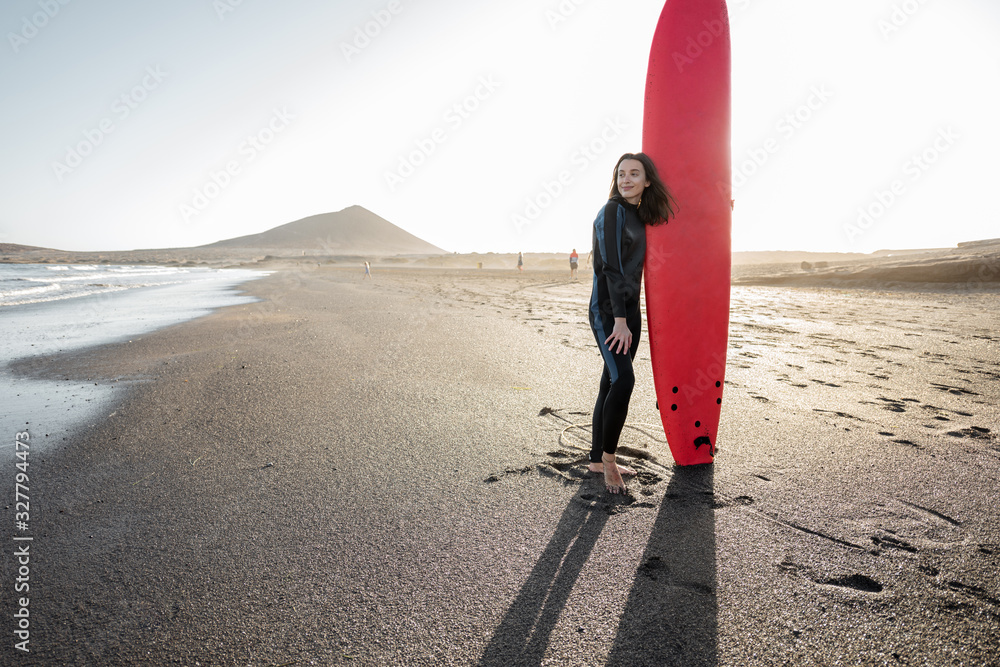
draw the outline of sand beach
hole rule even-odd
[[[568,272],[377,267],[366,281],[360,267],[298,263],[243,286],[256,299],[119,344],[36,358],[12,367],[14,374],[83,383],[129,382],[102,419],[31,458],[31,653],[2,647],[6,664],[372,665],[992,665],[1000,638],[1000,438],[1000,320],[994,290],[898,290],[735,286],[722,428],[714,466],[677,469],[670,458],[654,404],[647,345],[640,345],[635,393],[621,452],[640,472],[627,498],[612,497],[586,468],[590,412],[601,364],[584,315],[590,283],[569,280]],[[45,441],[45,414],[31,416],[31,442]],[[13,618],[16,600],[5,595],[3,616]],[[4,559],[4,581],[15,580],[12,559]]]
[[[8,45],[0,262],[0,667],[1000,667],[1000,233],[993,215],[1000,98],[1000,2],[781,2],[721,1],[486,3],[208,1],[127,3],[28,0],[3,4]],[[646,297],[656,339],[656,376],[672,439],[712,464],[677,466],[666,438],[654,385]],[[612,442],[628,409],[616,456],[626,478],[590,472],[590,446]],[[603,346],[636,350],[634,392],[624,357],[601,353],[588,320],[592,294]]]

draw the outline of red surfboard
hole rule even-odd
[[[649,155],[678,203],[678,214],[667,224],[648,228],[645,267],[645,298],[653,374],[657,401],[671,453],[678,466],[713,462],[722,403],[728,335],[731,259],[731,194],[730,101],[731,57],[728,13],[725,0],[667,0],[655,31],[648,65],[643,124],[643,151]]]

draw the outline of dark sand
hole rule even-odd
[[[583,462],[600,363],[584,314],[590,284],[567,282],[568,273],[376,269],[374,281],[362,282],[360,269],[306,268],[284,271],[246,286],[264,301],[234,308],[133,341],[21,370],[84,381],[144,378],[104,422],[32,461],[31,655],[17,655],[8,629],[0,662],[15,665],[1000,665],[1000,428],[1000,320],[996,291],[962,294],[735,287],[723,427],[714,467],[673,468],[654,406],[647,345],[640,345],[636,390],[622,448],[641,472],[630,498],[611,498]],[[3,616],[12,628],[12,558],[3,559]]]

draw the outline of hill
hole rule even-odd
[[[405,254],[444,254],[445,251],[415,236],[362,207],[355,205],[337,212],[314,215],[282,225],[260,233],[228,239],[198,247],[209,249],[253,249],[261,251],[303,251],[307,254],[387,256]]]
[[[0,254],[7,255],[24,252],[41,251],[46,251],[59,252],[54,250],[46,248],[9,243],[0,243]]]

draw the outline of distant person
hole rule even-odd
[[[372,279],[371,271],[369,262],[365,260],[364,265],[365,270],[364,272],[363,279]]]
[[[615,454],[626,419],[634,382],[633,362],[641,334],[640,293],[646,246],[646,226],[665,224],[674,213],[673,200],[650,158],[643,153],[625,153],[616,164],[608,201],[594,221],[593,236],[594,281],[589,310],[589,319],[604,362],[592,424],[592,445],[589,468],[592,472],[603,473],[607,490],[614,495],[627,490],[621,474],[635,475],[636,471],[616,464]]]
[[[574,247],[569,257],[570,266],[571,274],[571,280],[575,280],[577,277],[579,255]]]
[[[520,251],[518,254],[517,266],[519,271],[523,271],[523,255]]]

